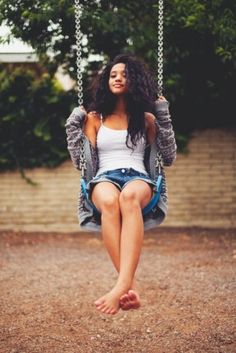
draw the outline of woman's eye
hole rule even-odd
[[[110,75],[110,78],[114,79],[112,78],[116,78],[117,75],[113,74],[114,75]],[[123,77],[126,78],[126,74],[124,74],[126,73],[122,74]]]

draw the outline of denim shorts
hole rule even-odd
[[[100,174],[94,177],[87,185],[87,190],[90,198],[91,200],[91,193],[93,188],[97,183],[102,182],[110,182],[116,186],[119,190],[121,190],[130,182],[136,180],[140,180],[144,181],[149,184],[152,189],[153,190],[156,186],[156,182],[149,177],[148,175],[137,171],[132,168],[119,168],[121,169],[110,170]]]

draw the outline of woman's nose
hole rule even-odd
[[[121,76],[116,76],[115,81],[121,81]]]

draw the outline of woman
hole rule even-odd
[[[156,88],[151,76],[142,62],[129,55],[119,55],[103,70],[93,90],[93,101],[88,114],[81,108],[75,110],[68,119],[66,124],[68,147],[73,162],[76,167],[84,170],[88,200],[82,191],[79,204],[80,222],[81,226],[101,225],[102,235],[105,246],[118,273],[118,279],[112,290],[95,302],[97,309],[103,313],[114,314],[121,308],[125,310],[138,308],[140,304],[140,299],[135,287],[134,277],[139,260],[143,240],[144,224],[146,229],[160,224],[165,216],[167,208],[167,195],[163,165],[170,165],[176,157],[176,145],[171,121],[168,110],[168,102],[162,96],[155,103]],[[156,180],[159,175],[163,176],[161,195],[156,205],[144,217],[142,210],[148,205],[156,191]],[[81,158],[81,147],[86,158]],[[153,113],[157,113],[157,118]]]

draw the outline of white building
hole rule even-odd
[[[33,48],[27,44],[18,39],[14,38],[10,35],[10,43],[0,44],[0,63],[13,64],[18,64],[22,65],[26,64],[28,66],[36,68],[39,61],[38,57]],[[65,90],[69,90],[74,86],[75,82],[71,79],[69,75],[63,73],[63,68],[59,67],[55,75],[55,76],[61,84]],[[2,39],[7,38],[10,34],[10,29],[6,26],[0,26],[0,35]]]

